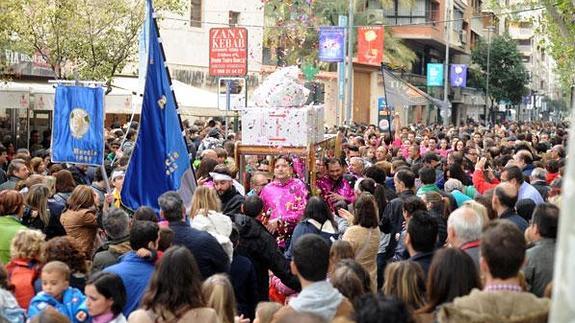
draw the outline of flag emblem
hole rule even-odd
[[[90,117],[86,110],[79,108],[74,108],[70,114],[70,121],[69,119],[71,133],[74,138],[79,139],[83,137],[87,133],[90,128]]]

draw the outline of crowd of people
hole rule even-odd
[[[106,130],[106,160],[105,167],[52,163],[48,141],[34,137],[29,149],[17,149],[7,140],[0,149],[0,322],[220,322],[224,323],[247,322],[546,322],[549,313],[563,176],[566,160],[567,125],[552,123],[507,123],[486,127],[472,123],[459,127],[408,125],[401,127],[397,117],[392,132],[381,132],[373,125],[337,129],[338,149],[323,150],[318,157],[314,172],[309,172],[302,157],[279,153],[272,156],[249,156],[242,172],[233,158],[237,135],[226,133],[225,125],[215,120],[183,124],[197,183],[191,202],[186,204],[178,192],[167,191],[158,198],[159,210],[146,205],[131,211],[122,206],[121,193],[125,171],[136,140],[137,123]]]

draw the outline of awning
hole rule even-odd
[[[435,98],[411,84],[405,81],[388,70],[384,69],[385,89],[387,97],[388,105],[395,107],[406,106],[427,105],[429,104],[434,105],[440,108],[444,105],[443,101]]]
[[[47,82],[10,81],[0,83],[0,108],[29,108],[35,110],[54,110],[55,85]],[[132,109],[132,92],[114,88],[110,93],[105,96],[104,104],[106,113],[131,113]]]
[[[180,114],[186,116],[204,116],[209,117],[222,115],[222,111],[218,110],[217,105],[218,96],[216,92],[213,92],[192,86],[176,80],[172,80],[172,85],[177,101]],[[130,91],[134,93],[134,103],[137,108],[137,113],[139,113],[142,103],[142,97],[140,94],[136,95],[139,90],[139,84],[138,77],[130,77],[121,76],[113,78],[112,84],[114,89],[120,89]]]

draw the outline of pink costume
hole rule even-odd
[[[354,191],[350,184],[342,177],[339,181],[335,182],[329,176],[325,176],[317,180],[316,184],[318,188],[321,192],[321,196],[328,204],[331,209],[335,211],[333,204],[329,199],[328,196],[331,193],[336,193],[344,197],[346,203],[353,203],[355,199]]]
[[[265,186],[260,192],[260,196],[264,204],[264,218],[260,220],[265,224],[270,220],[281,219],[275,234],[279,246],[284,248],[296,225],[301,220],[307,202],[307,198],[309,193],[305,183],[298,179],[292,178],[285,183],[275,180]]]

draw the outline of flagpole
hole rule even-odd
[[[161,38],[159,26],[157,22],[156,16],[156,12],[152,4],[152,0],[148,0],[150,7],[153,22],[157,32],[159,46],[163,57],[164,57],[165,61],[163,62],[165,71],[166,71],[168,80],[170,87],[174,100],[175,107],[177,112],[179,112],[179,108],[178,104],[173,87],[171,75],[169,70],[167,67],[167,57],[164,50],[163,43]],[[177,113],[178,118],[180,125],[181,130],[182,128],[182,135],[186,146],[186,150],[188,153],[188,159],[190,155],[189,147],[188,146],[188,142],[185,135],[185,131],[180,113]],[[193,172],[194,171],[192,166],[191,168]]]

